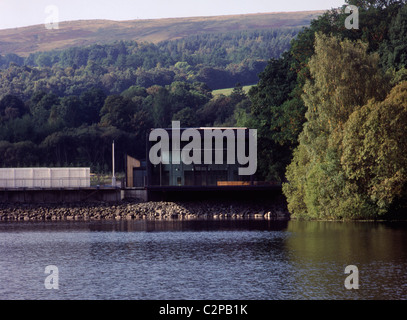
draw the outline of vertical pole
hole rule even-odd
[[[162,186],[162,162],[160,162],[159,166],[160,176],[159,174],[160,180],[160,186]]]
[[[114,140],[113,139],[112,148],[112,186],[115,187],[116,185],[115,168],[115,154],[114,154],[115,152],[114,148],[115,148],[114,144]]]
[[[124,156],[124,160],[125,172],[124,182],[126,189],[129,185],[128,180],[128,169],[127,152]]]

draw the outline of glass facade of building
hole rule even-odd
[[[182,141],[177,149],[172,149],[161,151],[160,156],[162,161],[158,164],[153,164],[147,158],[147,182],[148,186],[203,186],[242,185],[250,184],[253,176],[239,175],[239,168],[243,166],[238,163],[236,151],[239,143],[244,145],[246,151],[248,142],[247,139],[248,129],[244,128],[199,128],[195,129],[200,133],[202,140],[199,148],[195,148],[188,153],[188,145],[192,141]],[[239,130],[244,130],[245,141],[239,141],[235,133],[235,140],[229,140],[225,137],[221,143],[216,144],[214,138],[209,149],[208,144],[204,144],[204,130],[225,129],[232,130],[236,133]],[[192,157],[195,152],[195,159],[199,158],[202,160],[188,164],[187,156]],[[172,129],[165,129],[168,133],[170,147],[172,144]],[[147,156],[150,149],[155,142],[150,142],[147,137]],[[180,129],[182,131],[187,129]]]

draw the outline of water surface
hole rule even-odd
[[[335,222],[275,222],[267,220],[218,220],[164,221],[134,220],[130,221],[114,221],[0,222],[0,299],[7,299],[164,299],[223,299],[265,300],[296,299],[407,299],[407,223]],[[344,272],[346,265],[356,265],[359,271],[359,289],[347,290],[343,284],[347,276]],[[46,277],[45,266],[57,265],[59,273],[58,289],[46,289],[44,283]]]

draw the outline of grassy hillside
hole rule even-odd
[[[231,94],[234,88],[224,88],[226,89],[221,89],[213,90],[212,93],[214,96],[224,94],[222,95],[229,96]],[[244,92],[248,93],[248,92],[253,85],[247,85],[242,87],[244,91]]]
[[[264,13],[258,14],[234,15],[210,17],[175,18],[167,19],[119,21],[97,20],[89,20],[65,22],[59,23],[59,29],[46,29],[44,25],[37,25],[28,27],[0,30],[0,55],[14,53],[24,57],[34,52],[47,51],[85,45],[110,43],[116,40],[132,40],[152,42],[156,43],[165,40],[171,40],[183,38],[187,36],[198,34],[244,30],[279,28],[285,27],[289,28],[294,27],[308,26],[311,20],[322,14],[324,11],[304,11],[299,12]]]

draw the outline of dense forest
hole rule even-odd
[[[290,42],[300,30],[282,29],[200,35],[156,44],[118,41],[111,44],[72,48],[60,51],[40,52],[23,58],[11,53],[0,57],[0,106],[0,152],[4,155],[0,160],[0,166],[57,166],[86,165],[96,172],[106,171],[111,168],[110,157],[111,140],[115,140],[118,154],[123,155],[127,153],[141,158],[145,157],[145,136],[149,128],[169,126],[172,119],[181,121],[182,126],[235,125],[238,114],[248,112],[251,104],[240,85],[257,83],[260,72],[264,69],[270,57],[278,57],[289,48]],[[213,96],[211,91],[218,88],[233,87],[238,84],[231,96]],[[123,161],[118,161],[117,170],[123,170]]]
[[[304,29],[292,43],[290,50],[277,59],[272,59],[260,77],[258,85],[253,87],[249,93],[252,106],[244,124],[259,129],[259,174],[268,179],[276,179],[283,182],[283,191],[287,198],[289,210],[293,217],[322,219],[361,218],[375,218],[403,212],[407,207],[407,82],[407,1],[351,0],[347,2],[359,7],[359,29],[346,29],[344,23],[348,15],[343,8],[340,12],[333,10],[312,21],[309,28]]]
[[[290,42],[300,30],[286,28],[282,29],[197,35],[178,40],[160,42],[159,44],[119,41],[106,45],[94,45],[86,47],[75,47],[59,51],[31,53],[26,59],[11,53],[0,57],[0,68],[4,68],[0,74],[0,95],[13,94],[23,99],[29,99],[35,91],[44,90],[59,96],[78,95],[93,87],[101,88],[108,94],[118,94],[135,84],[147,88],[153,85],[168,85],[175,81],[204,82],[211,90],[232,87],[237,83],[244,85],[258,83],[258,73],[262,71],[271,57],[277,58],[290,47]]]

